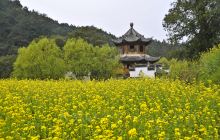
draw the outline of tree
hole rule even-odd
[[[64,60],[63,59],[62,52],[56,44],[54,40],[52,39],[43,38],[38,41],[35,40],[31,42],[27,48],[20,48],[18,52],[18,56],[15,63],[14,62],[14,67],[13,76],[18,78],[43,79],[58,79],[63,77],[66,71],[65,64]]]
[[[12,69],[12,64],[13,64],[16,58],[16,56],[14,55],[8,55],[6,56],[1,56],[0,59],[0,78],[6,78],[10,77],[10,75],[12,71],[13,67]]]
[[[73,72],[77,77],[78,78],[88,75],[89,72],[91,72],[92,66],[93,61],[92,60],[93,56],[92,58],[93,53],[92,50],[93,46],[82,39],[75,39],[71,38],[73,39],[68,39],[64,47],[64,59],[67,65],[69,71]]]
[[[151,44],[149,44],[148,49],[147,48],[146,53],[153,56],[157,56],[169,58],[176,58],[181,59],[181,56],[175,54],[178,52],[182,51],[183,49],[184,48],[179,46],[181,45],[176,44],[174,45],[170,44],[165,41],[162,42],[158,40],[153,40]]]
[[[68,69],[69,72],[73,72],[76,76],[78,78],[83,78],[81,77],[86,76],[90,73],[92,78],[95,79],[105,79],[109,78],[114,75],[114,71],[119,65],[119,60],[117,57],[117,49],[113,48],[108,45],[104,45],[101,47],[95,47],[82,39],[68,39],[64,47],[64,59],[67,65]]]
[[[169,13],[165,16],[163,24],[164,28],[168,31],[169,38],[171,42],[176,43],[185,40],[184,42],[185,44],[188,48],[188,53],[190,58],[196,58],[198,57],[200,52],[203,52],[209,50],[214,44],[218,44],[220,41],[220,1],[218,0],[178,0],[171,5],[173,6],[169,11]]]
[[[95,47],[94,49],[95,55],[93,59],[93,68],[91,72],[91,76],[96,79],[107,79],[111,77],[115,76],[116,72],[120,67],[119,61],[119,57],[118,52],[116,48],[113,48],[106,44],[101,47]]]

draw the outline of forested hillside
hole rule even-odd
[[[106,43],[110,43],[111,39],[115,37],[114,36],[94,27],[76,27],[72,25],[64,24],[60,24],[56,21],[48,17],[44,14],[41,14],[36,11],[30,11],[27,7],[23,7],[18,0],[13,1],[5,0],[1,0],[0,3],[0,55],[13,54],[17,53],[17,48],[23,46],[27,46],[32,40],[41,36],[50,36],[54,35],[67,36],[69,35],[73,37],[80,37],[95,45],[102,45]]]
[[[149,49],[147,51],[148,54],[153,56],[157,56],[169,58],[174,58],[183,59],[185,57],[183,52],[183,54],[181,53],[186,50],[185,49],[185,48],[180,46],[179,44],[173,45],[170,44],[165,41],[160,42],[162,41],[156,40],[154,39],[152,43],[149,45]]]

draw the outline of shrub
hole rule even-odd
[[[170,64],[169,60],[164,57],[163,57],[159,60],[158,64],[162,64],[163,69],[169,69],[169,64]]]
[[[205,53],[202,54],[200,60],[199,59],[200,67],[200,76],[199,74],[200,78],[199,79],[203,81],[211,80],[212,81],[215,83],[220,83],[220,49],[220,45],[219,45],[215,47],[210,50],[209,52]]]
[[[197,62],[182,60],[172,59],[169,61],[165,58],[162,59],[158,62],[161,63],[162,63],[163,67],[169,68],[169,72],[168,76],[165,74],[160,74],[169,78],[174,79],[179,79],[184,81],[189,82],[191,83],[197,79],[198,79],[198,72],[199,74],[198,66]]]

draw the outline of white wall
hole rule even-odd
[[[153,70],[149,71],[147,67],[135,67],[135,71],[129,71],[130,75],[130,77],[139,77],[139,74],[141,70],[143,72],[145,76],[153,78],[155,77],[155,74],[156,70]]]

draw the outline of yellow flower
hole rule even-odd
[[[147,104],[144,102],[142,102],[140,106],[140,110],[144,110],[143,111],[147,110]]]
[[[46,130],[46,126],[41,126],[41,130],[45,131]]]
[[[133,119],[133,122],[136,123],[138,122],[138,117],[136,115]]]
[[[130,114],[129,116],[128,114],[125,118],[127,119],[125,120],[130,120],[131,118]]]
[[[117,123],[119,124],[117,125],[122,125],[123,121],[121,120],[120,119]]]
[[[31,140],[39,140],[40,138],[40,136],[33,136],[32,135]]]
[[[136,128],[133,128],[128,131],[128,135],[131,137],[135,137],[137,135],[137,131]]]
[[[184,137],[184,140],[191,140],[191,138],[189,137]]]
[[[0,80],[0,137],[3,139],[37,139],[41,138],[50,140],[55,139],[110,139],[114,140],[130,139],[157,139],[161,140],[166,139],[166,135],[170,139],[181,139],[185,140],[192,139],[219,139],[218,120],[217,116],[219,111],[220,104],[219,93],[220,85],[211,85],[207,88],[203,83],[198,84],[196,83],[188,84],[182,81],[176,80],[175,81],[164,79],[136,79],[116,80],[113,79],[104,81],[69,81],[59,80],[55,81],[51,80],[44,81],[38,80]],[[173,132],[168,131],[171,126],[175,126]],[[190,123],[194,127],[187,127]],[[139,129],[135,128],[137,125]],[[139,138],[138,136],[144,136]]]
[[[122,136],[118,136],[117,140],[123,140]]]
[[[100,122],[103,126],[104,125],[108,124],[108,120],[109,122],[108,118],[101,118]]]
[[[111,125],[111,129],[113,129],[117,128],[117,124],[113,123]]]
[[[163,139],[165,136],[165,132],[163,131],[158,135],[159,137],[159,139]]]
[[[179,128],[175,128],[175,135],[176,139],[179,139],[181,135]]]

